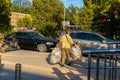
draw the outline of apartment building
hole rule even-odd
[[[12,4],[19,5],[20,6],[24,6],[28,7],[32,4],[32,0],[11,0]]]
[[[16,12],[12,12],[11,17],[10,15],[11,21],[11,26],[17,26],[17,22],[19,18],[22,18],[26,16],[32,17],[28,14],[20,13]]]

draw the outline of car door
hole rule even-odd
[[[15,36],[18,41],[18,43],[21,47],[23,44],[23,33],[21,32],[17,32],[16,31]]]
[[[83,49],[89,49],[90,48],[90,44],[89,40],[90,36],[86,33],[82,32],[78,32],[74,33],[74,37],[72,32],[71,35],[72,36],[74,41],[78,43],[82,50]]]
[[[75,34],[74,32],[74,37],[72,32],[71,36],[73,37],[74,41],[78,42],[82,50],[83,49],[97,49],[101,48],[105,46],[102,42],[104,41],[104,37],[103,39],[102,37],[92,33],[86,32],[76,32]]]
[[[33,39],[30,32],[24,32],[23,35],[23,42],[24,46],[28,48],[32,48],[34,44],[34,37]]]
[[[79,43],[82,47],[84,49],[90,49],[91,48],[90,35],[88,33],[82,32],[83,33],[78,33],[77,38],[78,40],[79,38]]]
[[[106,48],[107,46],[105,42],[103,42],[107,40],[103,37],[99,35],[92,33],[90,35],[90,38],[92,49],[97,49]]]

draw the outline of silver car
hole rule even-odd
[[[112,42],[115,41],[107,38],[106,38],[99,34],[92,32],[83,31],[79,30],[72,30],[71,32],[70,30],[70,35],[74,41],[78,43],[78,44],[82,50],[85,49],[104,49],[111,48],[115,48],[115,45],[111,44],[108,44],[108,42]],[[64,32],[66,31],[63,31],[60,36],[59,38],[66,33]]]

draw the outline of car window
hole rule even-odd
[[[30,36],[30,33],[26,32],[23,33],[23,38],[29,39],[33,38]]]
[[[86,33],[76,33],[76,39],[89,40],[90,40],[90,35]]]
[[[105,41],[105,39],[98,35],[94,34],[90,34],[90,37],[91,41],[103,42],[104,39]]]
[[[70,36],[74,39],[75,39],[77,35],[75,34],[77,33],[71,33]]]
[[[26,38],[26,39],[30,38],[29,33],[25,32],[17,32],[16,34],[16,38]]]
[[[37,39],[44,38],[44,36],[40,34],[34,32],[34,33],[31,34],[33,37]]]
[[[109,42],[113,42],[115,40],[108,38],[105,39]]]
[[[23,33],[21,32],[16,32],[15,34],[16,38],[23,38]]]
[[[23,36],[23,33],[19,32],[15,33],[16,36]]]

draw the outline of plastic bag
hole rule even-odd
[[[59,63],[61,60],[61,52],[60,48],[56,47],[55,47],[50,54],[51,54],[50,57],[50,63],[53,64]]]
[[[81,50],[78,45],[74,45],[71,49],[70,53],[71,51],[71,56],[73,60],[81,60],[82,59],[82,55]]]

